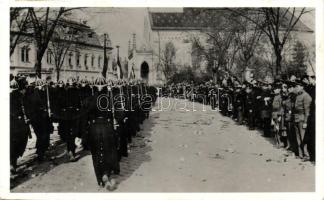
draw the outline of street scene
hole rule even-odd
[[[283,149],[276,149],[273,142],[262,137],[258,131],[250,131],[244,126],[237,125],[230,119],[221,115],[217,112],[209,109],[202,113],[198,112],[176,111],[172,109],[169,111],[152,113],[149,119],[144,122],[130,149],[129,157],[121,159],[121,173],[117,178],[119,185],[115,192],[243,192],[259,192],[286,191],[297,192],[314,191],[315,185],[314,179],[315,175],[314,166],[310,163],[300,161]],[[106,192],[107,190],[97,187],[95,176],[92,167],[91,154],[79,153],[83,156],[76,162],[67,162],[67,159],[59,158],[45,163],[40,166],[33,164],[22,170],[26,174],[23,182],[13,189],[12,192]],[[202,104],[196,104],[196,109],[202,110]],[[56,152],[52,155],[59,156],[63,152]],[[192,103],[187,101],[188,107],[192,107]],[[184,100],[179,100],[183,106]]]
[[[315,136],[316,109],[315,22],[315,8],[257,8],[75,8],[11,7],[10,12],[10,189],[11,193],[75,192],[315,192],[316,145]]]

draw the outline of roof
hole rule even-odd
[[[98,35],[91,27],[83,23],[80,23],[76,21],[64,19],[60,19],[58,23],[58,25],[63,27],[67,32],[67,34],[69,34],[73,35],[76,39],[67,39],[64,37],[59,39],[60,41],[69,42],[80,45],[97,48],[103,48],[103,36],[101,39]],[[20,34],[24,36],[31,37],[33,37],[33,33],[30,31],[21,33],[18,31],[12,30],[11,29],[10,34]],[[108,38],[109,42],[107,42],[108,46],[107,45],[107,50],[112,49],[110,40],[108,35]]]
[[[91,46],[103,46],[100,41],[99,38],[98,34],[89,26],[84,23],[78,23],[80,22],[65,19],[61,19],[59,22],[60,25],[65,26],[67,26],[65,27],[72,30],[69,30],[69,31],[78,36],[78,43],[87,44]]]
[[[150,22],[152,30],[200,30],[212,27],[225,27],[221,24],[227,25],[225,24],[229,22],[229,16],[233,17],[235,15],[226,8],[184,8],[182,12],[149,12]],[[299,20],[294,29],[299,31],[312,32],[312,30]],[[288,18],[290,20],[291,12],[289,16],[287,16],[287,21],[282,22],[283,28],[288,22]],[[241,8],[230,8],[237,10]],[[234,17],[238,17],[237,15]]]

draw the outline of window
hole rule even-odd
[[[95,57],[96,56],[92,55],[91,60],[91,66],[94,67],[94,63]]]
[[[71,70],[72,69],[73,69],[72,59],[73,55],[73,54],[71,51],[68,56],[68,64]]]
[[[98,68],[101,68],[101,61],[102,57],[100,55],[98,58]]]
[[[84,56],[84,65],[87,70],[88,68],[87,64],[88,56],[86,53]]]
[[[24,62],[29,62],[29,54],[30,48],[27,46],[23,46],[21,49],[21,61]]]
[[[80,52],[76,52],[76,63],[77,67],[80,67],[80,59],[81,55]]]
[[[52,61],[53,63],[53,59],[52,56],[53,58],[51,50],[47,50],[47,62],[48,64],[53,64]]]

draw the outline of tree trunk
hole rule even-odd
[[[40,47],[38,47],[36,55],[36,59],[35,68],[36,74],[38,78],[41,78],[42,63],[42,59],[47,48],[47,43],[46,46],[42,48]]]
[[[57,83],[59,81],[60,75],[60,71],[61,70],[57,69],[57,74],[56,75]]]
[[[34,68],[35,68],[36,75],[40,80],[41,76],[41,69],[42,65],[41,62],[41,57],[40,60],[38,56],[37,56]]]
[[[276,76],[281,75],[281,63],[282,59],[281,50],[280,52],[276,52],[276,66],[275,70]]]

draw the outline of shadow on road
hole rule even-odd
[[[53,143],[46,154],[48,158],[45,161],[39,162],[36,157],[36,153],[28,156],[30,157],[18,165],[17,170],[15,174],[11,174],[10,181],[10,189],[13,189],[19,185],[31,179],[41,175],[45,174],[59,165],[65,163],[69,162],[69,158],[66,154],[66,144],[61,140],[60,140]],[[79,151],[79,153],[77,149],[76,157],[77,155],[77,159],[76,161],[87,155],[91,154],[86,151]]]
[[[130,143],[130,148],[131,152],[129,153],[128,157],[123,157],[120,163],[120,175],[116,177],[115,177],[117,181],[119,184],[127,179],[134,174],[135,171],[145,162],[147,162],[151,161],[151,158],[148,152],[152,151],[150,136],[152,135],[153,128],[155,125],[156,118],[158,118],[159,113],[157,112],[152,112],[147,120],[145,120],[142,126],[142,130],[136,134],[138,135],[134,137],[131,144]],[[141,174],[135,174],[137,176],[141,176]]]

